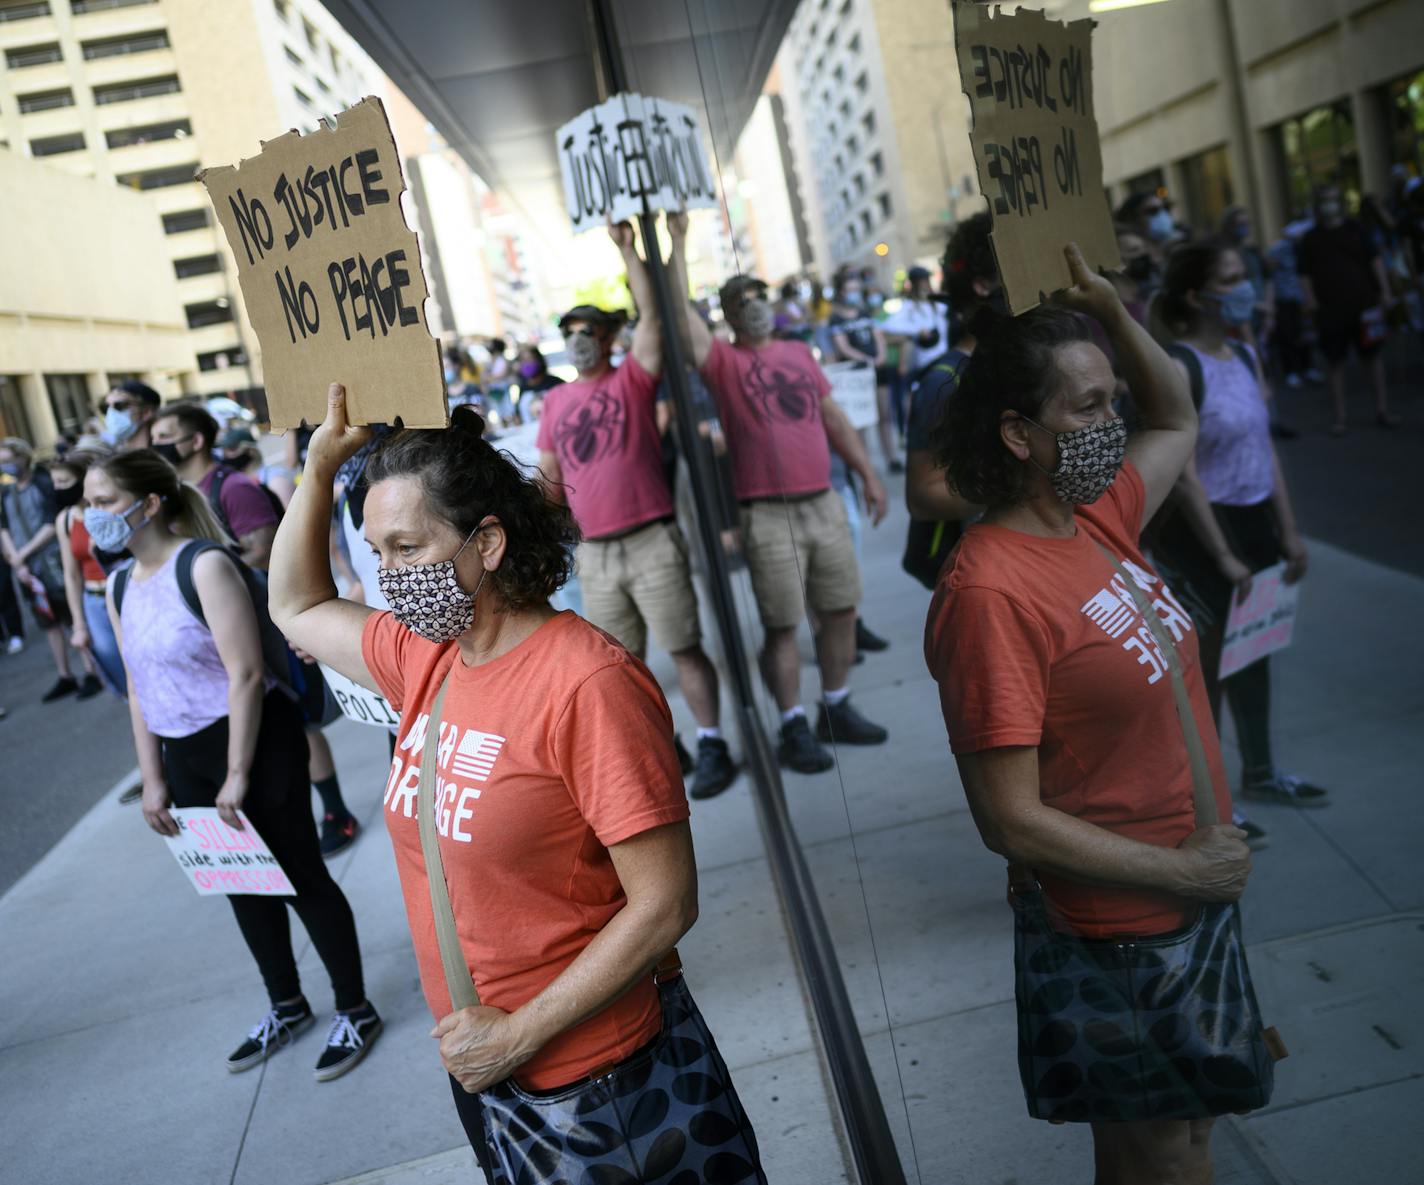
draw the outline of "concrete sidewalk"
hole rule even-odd
[[[388,1025],[365,1065],[330,1085],[312,1081],[321,1030],[247,1075],[227,1075],[221,1062],[265,1007],[260,982],[224,903],[197,897],[136,812],[107,797],[0,900],[0,1128],[7,1179],[34,1185],[95,1181],[444,1184],[476,1179],[434,1048],[380,813],[386,757],[383,733],[344,722],[331,733],[348,797],[369,831],[334,867],[357,912],[370,993]],[[1424,1030],[1415,1005],[1424,987],[1424,819],[1417,802],[1424,785],[1424,642],[1410,624],[1424,603],[1424,581],[1315,546],[1298,646],[1277,662],[1279,760],[1333,789],[1336,805],[1311,813],[1260,806],[1250,813],[1271,832],[1243,907],[1263,1007],[1290,1047],[1271,1109],[1218,1128],[1218,1182],[1305,1185],[1412,1178],[1422,1170],[1412,1119],[1424,1097]],[[888,747],[842,752],[839,770],[812,778],[787,774],[787,791],[912,1182],[1087,1181],[1091,1162],[1087,1131],[1031,1122],[1024,1114],[1014,1055],[1010,919],[1000,862],[982,847],[969,818],[919,647],[927,594],[897,569],[905,522],[900,504],[889,522],[866,536],[866,621],[894,644],[856,669],[852,684],[859,707],[893,729]],[[745,779],[717,800],[693,805],[703,916],[681,948],[696,992],[754,1118],[773,1185],[847,1181],[832,1105],[765,860]],[[331,1006],[323,972],[297,924],[307,991],[318,1010]],[[753,638],[751,603],[740,583],[740,610]],[[670,664],[655,655],[654,668],[672,686]],[[804,695],[815,698],[814,670],[807,665]]]

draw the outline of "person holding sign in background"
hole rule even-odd
[[[835,759],[817,740],[854,744],[881,744],[888,738],[887,730],[863,717],[849,701],[848,675],[855,658],[857,609],[861,596],[860,574],[844,504],[831,487],[831,447],[862,480],[873,524],[879,525],[888,510],[887,494],[859,436],[831,395],[831,385],[806,345],[798,341],[773,339],[774,315],[763,281],[739,275],[724,284],[719,295],[724,313],[736,336],[734,345],[716,339],[691,302],[681,301],[682,327],[694,359],[717,403],[731,458],[734,491],[740,503],[744,550],[765,635],[760,668],[782,716],[777,759],[796,772],[815,773],[830,769]],[[823,699],[814,736],[801,703],[796,632],[809,607],[820,621],[815,636]],[[686,293],[685,231],[674,225],[673,258],[682,293]]]
[[[704,1179],[703,1162],[716,1154],[725,1182],[763,1182],[753,1134],[720,1057],[680,976],[663,961],[698,914],[695,862],[670,714],[652,676],[635,656],[572,612],[554,612],[548,600],[568,577],[578,532],[570,513],[483,436],[484,422],[471,408],[456,408],[446,430],[400,430],[380,442],[365,464],[364,535],[379,556],[378,581],[390,612],[339,599],[326,556],[335,473],[368,442],[370,431],[347,424],[345,389],[333,383],[326,417],[312,438],[302,482],[276,537],[270,588],[273,619],[292,642],[347,677],[385,697],[402,721],[384,803],[421,978],[458,1111],[487,1180],[543,1180],[550,1152],[570,1180],[595,1163],[628,1166],[618,1180]],[[671,1081],[695,1067],[705,1103],[673,1096]],[[634,1113],[650,1120],[633,1134],[626,1118]],[[713,1137],[715,1148],[686,1137],[688,1130]]]
[[[322,860],[309,803],[306,745],[298,706],[265,674],[263,645],[249,584],[204,496],[152,450],[126,452],[90,468],[85,479],[85,526],[96,545],[111,553],[128,549],[134,562],[109,576],[107,606],[128,677],[131,720],[143,783],[142,808],[146,822],[162,836],[178,834],[168,807],[216,807],[228,826],[242,828],[237,810],[244,811],[288,876],[297,896],[290,899],[331,977],[337,1007],[314,1071],[319,1082],[335,1078],[359,1063],[380,1031],[381,1019],[365,997],[360,949],[350,905]],[[314,1012],[303,994],[291,941],[287,899],[236,893],[228,899],[268,991],[271,1007],[226,1061],[234,1073],[258,1065],[314,1023]],[[199,618],[183,584],[190,584]]]
[[[1122,951],[1194,923],[1202,902],[1232,902],[1243,891],[1252,866],[1242,830],[1213,822],[1230,816],[1230,796],[1190,619],[1138,548],[1139,529],[1172,490],[1195,445],[1196,418],[1185,383],[1164,352],[1125,311],[1108,279],[1089,271],[1075,244],[1065,250],[1073,285],[1061,301],[1102,323],[1138,404],[1142,429],[1130,437],[1112,404],[1115,375],[1080,315],[1052,306],[996,321],[982,333],[935,437],[940,463],[958,494],[987,507],[983,520],[968,527],[941,576],[926,626],[925,651],[971,810],[985,845],[1010,861],[1023,1084],[1031,1115],[1092,1123],[1097,1185],[1209,1181],[1211,1116],[1220,1112],[1206,1081],[1144,1086],[1144,1063],[1113,1058],[1168,1057],[1149,1045],[1182,1049],[1202,1010],[1220,1005],[1187,990],[1164,996],[1149,1038],[1132,1037],[1136,1002],[1155,998],[1145,965],[1141,995],[1124,1001],[1115,982],[1096,997],[1093,979],[1060,978],[1033,992],[1025,989],[1035,971],[1077,976],[1096,948],[1082,939],[1112,938]],[[1078,989],[1117,1015],[1075,1013]],[[1227,1110],[1261,1106],[1232,1094]]]
[[[663,438],[655,399],[662,366],[659,321],[645,264],[637,253],[631,223],[610,226],[610,235],[623,257],[639,317],[628,356],[615,371],[608,361],[621,318],[586,305],[573,308],[560,320],[569,358],[578,369],[578,379],[549,392],[539,423],[540,466],[550,498],[568,504],[583,537],[576,557],[586,616],[643,660],[649,631],[674,661],[680,686],[699,729],[691,796],[701,800],[719,794],[733,782],[737,772],[719,726],[719,690],[716,670],[701,645],[698,608],[690,572],[687,543],[676,521],[674,497],[663,467]],[[687,219],[685,215],[669,215],[670,224]]]
[[[1222,681],[1217,676],[1223,637],[1234,596],[1248,593],[1253,574],[1285,560],[1284,582],[1293,584],[1306,574],[1309,556],[1296,527],[1288,488],[1271,438],[1268,394],[1259,356],[1249,347],[1228,337],[1229,331],[1251,322],[1255,295],[1238,250],[1221,242],[1180,247],[1171,255],[1158,301],[1163,322],[1173,327],[1179,341],[1170,350],[1182,378],[1188,380],[1201,422],[1193,461],[1188,463],[1176,488],[1177,498],[1154,533],[1153,554],[1194,613],[1200,633],[1204,677],[1214,716],[1219,720],[1222,692],[1231,710],[1242,761],[1241,791],[1245,798],[1302,806],[1326,806],[1328,792],[1276,768],[1271,745],[1269,660],[1264,657]],[[1242,822],[1248,832],[1260,830]]]

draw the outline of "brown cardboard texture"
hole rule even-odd
[[[428,293],[416,236],[405,223],[399,200],[405,187],[394,141],[381,100],[369,96],[313,133],[290,132],[261,145],[261,153],[236,165],[211,168],[199,173],[236,261],[243,300],[259,341],[272,427],[282,429],[321,422],[326,413],[328,385],[335,380],[346,386],[348,416],[355,425],[402,420],[407,427],[444,427],[449,420],[439,350],[425,323],[424,303]]]
[[[1048,295],[1072,283],[1062,248],[1069,241],[1077,242],[1090,268],[1118,268],[1120,260],[1102,178],[1101,149],[1092,105],[1091,18],[1065,23],[1046,19],[1041,11],[1022,8],[1010,14],[976,4],[957,2],[953,6],[956,49],[962,85],[971,103],[971,140],[981,190],[993,214],[991,240],[1010,309],[1015,315],[1037,306]]]

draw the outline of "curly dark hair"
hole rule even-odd
[[[942,273],[942,292],[950,298],[951,306],[960,316],[968,318],[981,299],[974,291],[973,280],[983,279],[997,286],[999,275],[990,237],[992,226],[990,213],[983,211],[957,224],[949,239],[941,261]]]
[[[550,500],[539,480],[526,474],[516,460],[484,438],[485,421],[473,408],[456,407],[447,429],[403,429],[391,435],[377,447],[365,469],[363,480],[368,487],[394,477],[415,477],[434,513],[466,537],[489,515],[499,518],[509,542],[501,565],[490,577],[503,600],[512,609],[530,608],[546,602],[572,575],[573,549],[581,537],[569,509]]]
[[[1022,495],[1023,465],[1004,446],[999,429],[1005,411],[1037,419],[1046,400],[1053,394],[1057,375],[1054,353],[1061,346],[1092,340],[1085,320],[1059,307],[1042,306],[1019,316],[995,318],[980,338],[930,439],[936,464],[945,471],[948,486],[970,501],[989,506],[1012,504]]]

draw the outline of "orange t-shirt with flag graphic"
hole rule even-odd
[[[418,830],[418,786],[429,713],[444,678],[450,673],[437,754],[436,812],[440,849],[462,950],[483,1004],[513,1012],[549,985],[627,902],[608,848],[644,831],[690,817],[673,743],[671,713],[648,669],[614,640],[571,612],[556,614],[510,652],[475,668],[462,664],[456,643],[432,644],[407,630],[387,611],[367,620],[362,655],[382,694],[402,717],[384,804],[424,992],[437,1020],[453,1011],[440,960]],[[536,1090],[552,1089],[585,1076],[599,1066],[627,1057],[659,1032],[661,1016],[656,990],[648,977],[594,1016],[554,1038],[519,1070],[518,1080]]]

